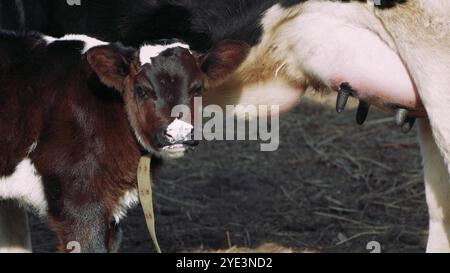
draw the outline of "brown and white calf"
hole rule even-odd
[[[238,65],[239,56],[244,56],[248,49],[245,44],[227,41],[206,56],[194,56],[186,45],[179,42],[143,46],[139,49],[125,47],[118,43],[109,44],[84,36],[67,36],[59,40],[34,33],[22,34],[0,31],[0,199],[7,200],[14,199],[26,206],[33,207],[41,216],[47,216],[51,226],[59,237],[61,250],[65,250],[68,243],[73,241],[80,244],[82,252],[105,252],[117,250],[120,235],[118,224],[128,208],[137,202],[136,172],[139,159],[145,152],[160,158],[179,158],[195,143],[190,138],[193,126],[172,115],[172,109],[179,104],[192,107],[193,97],[201,94],[204,82],[211,76],[222,77]],[[16,243],[13,237],[18,230],[9,230],[10,234],[0,234],[2,243]],[[0,250],[18,251],[17,245],[0,245]],[[233,56],[236,63],[228,62],[225,66],[221,61],[221,56]],[[0,224],[0,231],[7,232],[8,222]],[[9,211],[2,211],[0,221],[5,221]],[[23,216],[13,222],[23,223]],[[22,241],[25,247],[29,246],[26,241]]]

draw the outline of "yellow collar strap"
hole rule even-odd
[[[158,253],[161,253],[161,249],[160,249],[156,234],[155,223],[154,211],[153,207],[152,188],[151,170],[150,168],[151,160],[151,156],[141,156],[137,172],[138,188],[140,201],[145,217],[147,225],[151,238]]]

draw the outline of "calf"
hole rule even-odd
[[[225,42],[206,56],[193,55],[188,46],[180,42],[141,46],[138,50],[117,43],[109,44],[84,36],[68,36],[58,40],[35,33],[19,34],[0,31],[0,162],[0,199],[18,199],[21,203],[31,206],[41,215],[47,215],[50,223],[60,239],[60,249],[64,250],[68,242],[75,241],[79,243],[83,252],[105,252],[118,250],[119,234],[118,224],[128,208],[137,202],[136,174],[139,158],[146,153],[159,158],[179,158],[195,143],[190,138],[193,126],[172,115],[172,109],[179,104],[192,107],[193,97],[201,95],[204,83],[210,76],[221,77],[230,72],[238,63],[223,65],[221,56],[245,56],[247,45],[234,42]]]

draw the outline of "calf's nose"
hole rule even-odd
[[[197,146],[199,143],[199,141],[194,140],[194,127],[190,124],[179,119],[175,119],[165,130],[161,130],[157,132],[156,136],[156,140],[160,148],[177,144],[183,144],[189,146]]]
[[[167,139],[171,144],[178,143],[183,143],[188,141],[192,141],[193,137],[193,133],[194,127],[190,124],[186,122],[179,119],[175,119],[167,128],[165,132],[165,136]]]
[[[194,127],[190,124],[177,118],[167,127],[166,134],[168,136],[171,141],[176,142],[181,140],[185,140],[186,138],[190,137]]]

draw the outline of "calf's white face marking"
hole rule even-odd
[[[108,43],[85,35],[72,34],[68,34],[61,38],[56,38],[49,36],[44,36],[44,38],[47,42],[47,44],[50,44],[57,41],[81,41],[85,43],[85,45],[83,49],[82,54],[84,54],[89,50],[94,47],[103,45],[107,45]]]
[[[167,49],[179,47],[184,48],[190,50],[190,49],[189,45],[182,43],[178,42],[166,45],[145,45],[140,48],[140,54],[139,56],[141,64],[142,65],[147,63],[151,64],[151,58],[154,58],[158,56]]]

